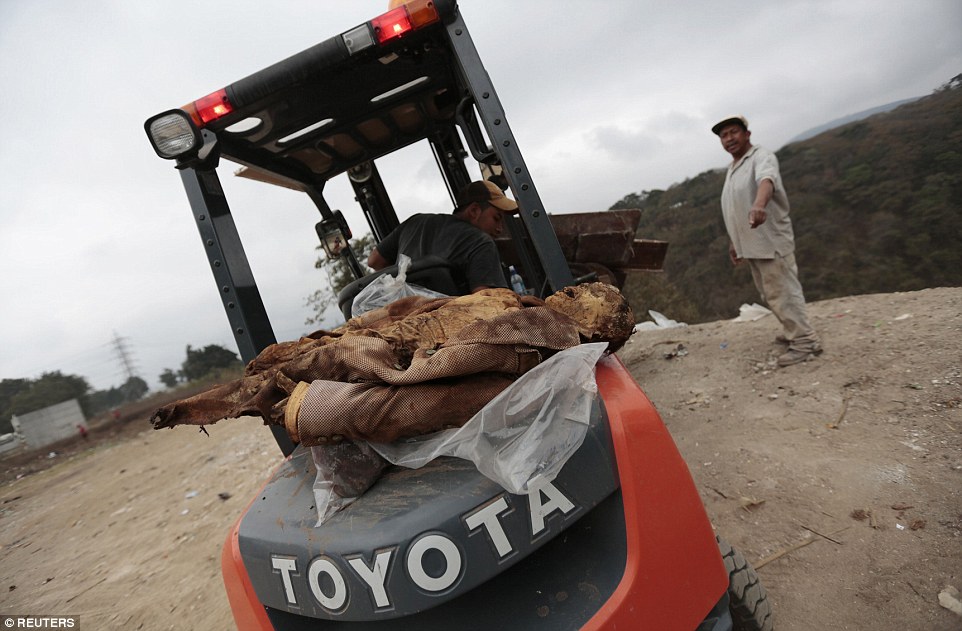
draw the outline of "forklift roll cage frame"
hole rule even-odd
[[[434,1],[439,20],[382,45],[352,54],[345,44],[344,33],[237,82],[204,99],[229,103],[230,112],[209,122],[200,117],[203,148],[178,159],[178,167],[242,360],[247,362],[276,340],[216,170],[220,156],[246,166],[238,174],[306,192],[320,211],[319,235],[323,226],[343,221],[322,194],[327,180],[346,171],[376,241],[400,223],[373,160],[421,140],[428,140],[451,197],[471,180],[463,160],[468,157],[456,129],[460,128],[473,158],[483,164],[498,166],[521,211],[507,223],[528,281],[545,295],[573,283],[572,275],[497,94],[454,1]],[[341,254],[357,279],[365,274],[348,242]],[[294,448],[282,428],[273,427],[274,436],[286,457]],[[321,96],[321,81],[345,87]],[[250,119],[260,122],[243,131],[235,132],[231,127]],[[184,108],[193,115],[204,98]],[[363,75],[363,89],[357,88]]]

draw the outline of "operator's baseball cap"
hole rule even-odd
[[[518,210],[518,206],[515,201],[505,196],[501,189],[495,184],[486,180],[481,181],[475,181],[467,185],[459,194],[457,200],[458,204],[458,208],[463,208],[474,202],[487,203],[505,212],[514,212]]]
[[[748,123],[745,117],[740,115],[726,117],[711,127],[711,130],[714,134],[719,135],[722,128],[731,124],[737,124],[743,127],[743,129],[748,130]]]

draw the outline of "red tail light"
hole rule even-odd
[[[382,44],[400,37],[414,29],[418,29],[438,21],[439,15],[432,0],[413,0],[370,21],[373,28],[377,42]]]
[[[372,20],[371,23],[374,29],[376,40],[381,44],[399,37],[413,29],[407,10],[403,6],[386,13]]]
[[[234,108],[228,99],[225,88],[201,98],[181,108],[190,114],[194,122],[198,127],[202,127],[207,123],[214,121],[232,112]]]

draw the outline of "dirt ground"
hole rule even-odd
[[[818,360],[784,369],[774,369],[776,322],[771,315],[749,323],[721,322],[637,334],[619,354],[661,413],[691,471],[717,531],[754,563],[774,605],[776,628],[782,631],[838,630],[962,630],[962,619],[938,604],[938,594],[946,585],[962,586],[962,288],[834,299],[810,305],[826,350]],[[255,418],[209,426],[210,438],[188,427],[154,433],[143,420],[120,427],[94,429],[86,443],[60,447],[57,456],[3,461],[0,504],[0,614],[69,614],[79,616],[82,629],[231,629],[233,625],[220,577],[219,558],[224,535],[279,459],[269,433]]]

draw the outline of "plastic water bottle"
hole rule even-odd
[[[513,265],[509,266],[510,282],[513,291],[520,295],[526,295],[527,291],[524,282],[522,278]]]

